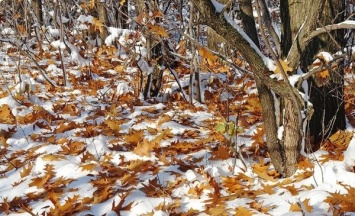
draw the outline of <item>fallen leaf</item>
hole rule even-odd
[[[12,114],[11,109],[7,104],[2,104],[4,105],[0,106],[0,123],[9,124],[16,124],[16,117]]]
[[[245,207],[241,206],[237,208],[236,207],[235,214],[237,216],[251,216],[256,215],[254,214],[256,213],[251,210]]]
[[[199,53],[201,56],[202,57],[208,60],[207,61],[210,65],[214,65],[213,64],[218,58],[217,56],[212,53],[204,47],[203,48],[202,46],[198,48]]]
[[[286,60],[279,59],[279,61],[283,69],[286,74],[289,72],[292,72],[293,70],[293,68],[289,67],[290,62]],[[274,71],[275,74],[281,74],[281,68],[276,65],[276,67]]]
[[[210,157],[210,160],[225,160],[229,158],[230,158],[230,148],[229,146],[219,145],[218,144],[217,151],[212,151],[211,153],[212,157]]]
[[[154,147],[154,143],[152,142],[150,142],[145,139],[142,142],[138,143],[136,147],[134,148],[133,152],[138,155],[141,156],[145,156],[150,157]]]

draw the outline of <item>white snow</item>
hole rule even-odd
[[[346,166],[347,170],[352,171],[355,169],[355,138],[353,138],[350,142],[350,143],[347,149],[344,153],[344,162]]]

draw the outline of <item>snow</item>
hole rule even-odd
[[[355,166],[355,139],[352,139],[347,149],[344,153],[344,162],[347,169],[347,170],[351,171]]]
[[[186,170],[185,176],[186,174],[186,178],[189,182],[193,182],[196,178],[197,177],[194,172],[193,170],[188,170],[187,172]]]
[[[65,44],[63,44],[65,43],[59,40],[58,40],[56,41],[51,42],[51,45],[57,49],[62,49],[62,50],[66,48]]]
[[[211,1],[213,4],[215,8],[217,13],[223,12],[222,11],[224,7],[224,4],[222,4],[218,2],[215,0],[211,0]]]

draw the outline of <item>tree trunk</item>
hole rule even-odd
[[[41,24],[39,25],[43,25],[43,21],[42,6],[42,0],[32,0],[31,3],[33,9],[36,17],[38,21]]]
[[[240,5],[240,11],[243,28],[245,32],[255,44],[258,47],[260,47],[259,42],[258,36],[253,15],[252,0],[241,0],[239,1]]]
[[[298,159],[298,155],[292,156],[294,153],[299,154],[298,150],[300,142],[298,133],[300,133],[300,124],[299,119],[300,115],[299,110],[295,110],[294,97],[294,91],[289,89],[286,82],[280,82],[275,79],[270,78],[270,72],[265,63],[265,59],[259,51],[253,48],[252,44],[243,37],[224,17],[224,15],[216,12],[214,6],[210,0],[192,0],[200,12],[204,16],[206,23],[223,37],[229,41],[233,48],[242,53],[245,59],[251,67],[256,80],[259,94],[259,98],[262,104],[262,108],[263,116],[266,132],[268,149],[270,153],[272,162],[274,165],[276,170],[284,177],[292,175],[296,170],[295,165]],[[274,99],[271,90],[285,99],[291,101],[289,106],[293,108],[284,112],[291,112],[284,115],[289,116],[289,123],[285,125],[285,130],[293,130],[284,134],[290,138],[285,138],[288,142],[286,146],[277,137],[278,128],[275,113]],[[297,119],[294,126],[291,125],[294,119]],[[287,156],[291,156],[294,158],[287,158]],[[290,151],[290,153],[286,153],[286,151]]]
[[[344,18],[342,13],[345,9],[345,2],[341,0],[325,0],[327,1],[318,0],[312,1],[286,0],[280,2],[282,26],[282,45],[283,55],[286,56],[290,49],[294,40],[304,46],[299,46],[299,57],[301,69],[306,72],[309,65],[314,61],[314,57],[321,51],[326,51],[334,53],[344,46],[344,31],[340,30],[331,33],[331,37],[326,33],[315,38],[306,46],[302,43],[302,37],[308,33],[310,29],[320,28],[326,25],[342,21]],[[313,105],[314,113],[308,125],[308,143],[313,144],[313,150],[319,146],[317,144],[339,129],[345,129],[345,115],[343,99],[343,74],[341,66],[338,70],[332,72],[330,76],[331,80],[325,85],[320,85],[316,78],[310,78],[309,83],[310,101]],[[303,14],[308,14],[308,16],[318,19],[312,24],[308,24],[305,29],[305,19]],[[295,40],[297,34],[298,38]]]
[[[106,38],[108,34],[107,29],[107,27],[109,24],[108,16],[106,8],[106,4],[104,0],[99,0],[97,3],[97,12],[99,21],[103,24],[103,28],[101,29],[100,30],[100,37],[103,42]]]
[[[256,80],[263,113],[268,145],[272,161],[277,171],[283,176],[291,176],[296,170],[295,164],[299,161],[301,144],[304,138],[303,124],[301,114],[301,109],[305,109],[304,104],[304,100],[298,92],[288,81],[286,73],[282,73],[284,81],[278,81],[269,77],[273,72],[268,69],[265,58],[258,49],[253,47],[251,42],[246,39],[225,19],[224,14],[217,12],[215,7],[210,0],[192,0],[204,18],[205,23],[217,32],[233,46],[237,51],[242,53],[244,58],[249,64],[252,69]],[[341,20],[341,14],[344,4],[339,0],[315,0],[311,1],[301,0],[280,0],[282,26],[281,57],[286,58],[290,62],[289,66],[295,69],[300,65],[302,69],[307,69],[308,65],[313,61],[313,57],[319,50],[334,51],[330,47],[335,47],[336,51],[341,45],[331,44],[330,37],[326,34],[321,35],[310,42],[309,35],[318,28],[329,23],[333,17],[337,17]],[[319,122],[324,121],[325,125],[335,122],[335,128],[343,128],[344,118],[342,100],[342,73],[331,72],[330,75],[331,80],[334,85],[330,84],[326,87],[312,86],[311,101],[318,113],[325,113],[325,117],[321,121],[318,117],[311,120],[317,123],[314,127],[310,124],[310,134],[320,135],[314,132],[316,128],[319,130]],[[277,122],[275,116],[274,100],[278,99],[273,97],[271,91],[283,101],[284,107],[280,111],[279,115],[284,111],[283,121]],[[333,34],[334,41],[338,41],[343,35]],[[336,97],[323,94],[334,91],[337,90]],[[278,140],[278,133],[283,130],[282,139]],[[322,100],[323,106],[318,106],[318,100]],[[332,107],[336,107],[335,111],[329,111]],[[319,92],[321,92],[322,97],[319,97]],[[324,103],[330,103],[326,107]],[[266,45],[268,41],[264,41]],[[275,59],[278,57],[273,55]]]
[[[292,172],[292,170],[287,170],[285,149],[283,145],[280,141],[277,136],[278,128],[280,126],[277,122],[275,111],[275,101],[274,97],[271,92],[261,79],[255,77],[260,103],[262,104],[262,108],[264,127],[265,128],[268,150],[275,168],[280,174],[282,176],[288,176],[287,172]],[[260,47],[259,41],[254,19],[253,17],[252,2],[251,0],[240,0],[241,12],[241,19],[244,30],[248,36],[249,36],[257,47]]]

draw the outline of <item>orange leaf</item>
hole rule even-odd
[[[262,184],[263,190],[265,192],[271,195],[275,193],[273,189],[276,187],[274,185],[270,185]]]
[[[99,167],[97,164],[93,163],[87,163],[89,164],[84,164],[80,165],[80,167],[83,171],[87,171],[91,172],[95,170],[95,169]]]
[[[115,201],[113,200],[112,206],[112,210],[116,212],[118,216],[119,215],[122,210],[129,211],[132,207],[134,203],[134,201],[133,201],[129,203],[124,206],[122,205],[125,203],[126,199],[130,193],[132,189],[128,191],[123,194],[124,195],[119,195],[121,199],[117,206],[115,205]]]
[[[210,159],[211,160],[218,160],[220,159],[225,160],[229,158],[230,158],[229,147],[229,146],[218,145],[217,151],[213,151],[211,152],[212,156]]]
[[[125,136],[125,139],[126,143],[131,144],[137,144],[143,140],[143,137],[144,131],[142,130],[137,131],[132,129],[132,130],[129,131],[129,135]]]
[[[283,187],[286,189],[292,194],[292,196],[298,195],[299,193],[297,187],[296,189],[294,185],[290,185],[290,186]]]
[[[168,35],[167,31],[162,27],[158,25],[154,25],[149,23],[148,24],[147,26],[149,27],[149,32],[153,33],[162,37],[167,37]]]
[[[328,77],[329,76],[329,72],[328,69],[324,69],[322,70],[315,75],[319,78],[323,78],[324,79]]]
[[[46,175],[42,177],[37,177],[32,179],[32,181],[29,185],[30,187],[35,186],[40,189],[41,188],[43,188],[44,184],[48,181],[51,176],[50,175]]]
[[[252,139],[253,140],[254,140],[253,144],[263,144],[265,142],[264,139],[264,135],[265,131],[264,127],[259,127],[258,129],[257,127],[256,133],[253,134]]]
[[[251,210],[250,210],[245,207],[239,206],[241,207],[238,207],[235,211],[235,215],[246,216],[252,216],[256,214]]]
[[[313,169],[314,167],[314,163],[312,163],[309,159],[305,158],[304,158],[297,164],[295,165],[300,169],[307,170],[305,169],[309,168]]]
[[[310,213],[312,211],[313,207],[309,205],[309,201],[310,199],[308,198],[303,201],[298,203],[295,203],[291,204],[290,209],[290,211],[306,211],[306,213]]]
[[[253,168],[254,173],[258,175],[261,178],[265,180],[272,181],[272,182],[276,182],[277,180],[268,174],[268,172],[269,166],[264,165],[263,161],[261,158],[260,161],[258,164],[253,165],[252,170]]]
[[[268,207],[263,207],[263,202],[255,201],[250,202],[252,203],[248,203],[252,209],[254,209],[260,212],[265,214],[269,211],[271,207],[270,206]]]
[[[223,186],[226,187],[229,193],[238,193],[238,191],[243,190],[243,186],[240,183],[238,178],[232,177],[225,177],[221,178],[223,179]]]
[[[213,64],[218,58],[217,56],[212,53],[204,47],[203,48],[202,46],[198,48],[198,50],[201,56],[202,57],[206,59],[207,59],[207,60],[210,65],[214,65]]]
[[[122,122],[118,120],[112,120],[106,119],[104,122],[109,128],[115,132],[118,132],[121,128],[120,126]]]

